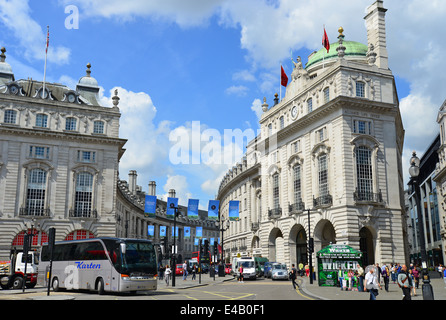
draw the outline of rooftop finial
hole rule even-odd
[[[90,71],[91,67],[91,63],[89,63],[88,62],[87,67],[86,73],[89,78],[91,75],[91,69]]]
[[[342,26],[338,29],[339,34],[338,38],[342,37],[343,39],[345,37],[343,33],[344,30]]]
[[[5,47],[2,47],[0,50],[1,52],[0,57],[1,61],[0,59],[1,62],[5,62],[6,57],[5,53],[6,51]]]

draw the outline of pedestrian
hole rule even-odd
[[[239,268],[239,283],[244,283],[243,272],[244,268],[243,270],[243,265],[241,264]]]
[[[412,284],[410,276],[408,273],[406,264],[401,266],[401,271],[398,275],[397,282],[403,293],[403,300],[411,300],[411,294],[410,296]]]
[[[184,261],[183,266],[183,281],[187,280],[187,274],[188,276],[187,267],[187,261]]]
[[[169,286],[169,281],[171,273],[171,269],[170,269],[169,265],[166,265],[166,266],[164,274],[165,281],[167,286]]]
[[[445,286],[446,289],[446,268],[445,267],[443,271],[443,275]]]
[[[348,291],[352,291],[354,276],[353,270],[351,269],[349,269],[347,276],[349,280],[348,280],[349,282],[349,286]]]
[[[391,264],[391,270],[390,268],[391,274],[391,278],[393,282],[393,284],[395,284],[397,279],[396,268],[397,267],[393,264]]]
[[[196,272],[197,266],[194,264],[192,268],[192,280],[196,280]]]
[[[419,273],[420,275],[418,265],[415,265],[415,266],[412,272],[413,274],[414,286],[417,290],[419,287]]]
[[[364,292],[364,269],[359,265],[361,264],[357,264],[358,283],[358,291],[360,292]]]
[[[299,273],[302,278],[303,276],[304,270],[304,266],[302,262],[300,262],[298,266],[299,270]]]
[[[413,286],[414,282],[413,267],[411,268],[413,269],[409,269],[409,275],[412,282],[412,290],[411,294],[412,296],[416,296],[416,289],[414,285]]]
[[[296,289],[296,286],[299,288],[298,284],[296,283],[297,271],[294,264],[292,264],[292,266],[290,274],[290,279],[292,282],[294,290]]]
[[[387,265],[384,265],[382,269],[382,275],[384,283],[384,285],[386,292],[389,292],[389,287],[390,275],[390,271]]]
[[[165,270],[163,265],[160,263],[159,268],[159,279],[160,281],[163,280],[164,273],[164,269]]]
[[[305,268],[306,277],[309,277],[310,273],[309,265],[307,264],[306,263]]]
[[[366,288],[370,293],[370,300],[376,300],[376,295],[377,297],[379,293],[378,288],[382,289],[380,284],[378,282],[377,276],[375,272],[375,267],[371,266],[368,273],[366,274],[365,278]]]
[[[338,274],[338,279],[341,289],[341,291],[343,291],[343,287],[344,273],[341,268],[342,267],[339,267]]]

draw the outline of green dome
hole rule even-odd
[[[337,58],[338,54],[336,50],[339,46],[339,42],[334,42],[336,43],[330,44],[330,49],[328,54],[326,48],[322,48],[311,56],[308,61],[306,65],[306,69],[315,64],[323,60],[324,58],[324,52],[325,54],[325,60],[328,60],[332,58]],[[346,49],[345,50],[345,57],[354,56],[361,56],[366,57],[368,50],[368,46],[358,42],[352,41],[347,41],[343,40],[343,45]]]

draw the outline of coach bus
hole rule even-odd
[[[53,251],[51,279],[49,279],[50,254],[48,245],[43,245],[41,253],[41,265],[39,269],[46,272],[46,278],[55,292],[61,289],[81,289],[94,290],[103,295],[105,291],[114,292],[131,292],[151,290],[157,290],[157,257],[155,245],[151,241],[139,239],[99,238],[56,242]]]

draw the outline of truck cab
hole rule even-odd
[[[25,263],[26,265],[26,280],[25,284],[27,288],[33,288],[37,284],[38,268],[38,258],[36,252],[28,252],[27,258],[22,252],[13,255],[10,261],[0,261],[0,287],[3,289],[20,289],[23,287],[23,283],[25,276]],[[25,257],[27,259],[25,262]]]

